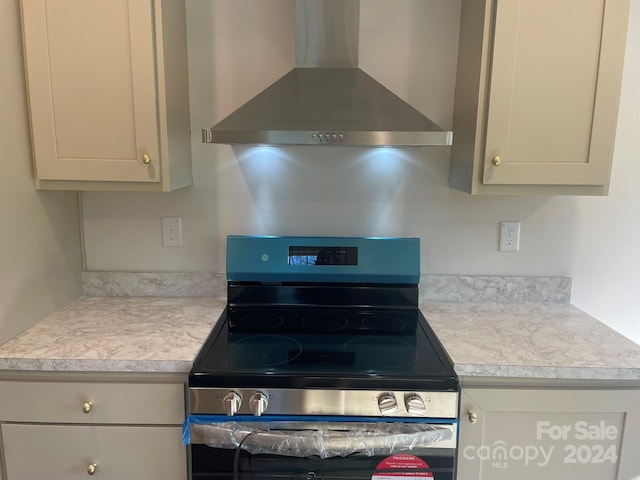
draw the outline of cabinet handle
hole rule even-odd
[[[473,411],[469,411],[468,414],[468,418],[470,423],[473,424],[477,423],[478,419],[478,418],[477,414]]]
[[[88,465],[87,470],[88,475],[92,476],[96,473],[97,469],[97,464],[95,463],[93,463]]]
[[[495,156],[492,160],[492,164],[497,167],[498,166],[501,164],[501,158],[499,156]]]
[[[87,401],[83,403],[82,408],[83,413],[87,414],[91,412],[93,406],[93,402],[91,401]]]
[[[149,165],[151,162],[151,158],[148,154],[144,154],[142,158],[143,158],[143,162],[145,165]]]

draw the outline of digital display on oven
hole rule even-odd
[[[303,246],[289,246],[288,265],[349,265],[353,266],[358,265],[358,247],[321,247],[315,246],[311,247]]]

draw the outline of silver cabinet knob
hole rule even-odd
[[[426,414],[426,406],[424,401],[419,395],[415,394],[406,394],[405,397],[405,406],[408,413],[412,415],[422,415]]]
[[[240,407],[242,402],[240,395],[235,392],[231,391],[232,392],[227,393],[223,399],[223,405],[225,409],[227,415],[232,416],[236,414]]]
[[[469,422],[473,424],[477,423],[478,419],[478,418],[477,414],[473,411],[469,411],[468,414],[468,418]]]
[[[392,393],[381,393],[378,398],[378,404],[379,410],[382,415],[389,415],[398,411],[398,406],[397,401],[395,397]]]
[[[264,392],[257,391],[251,396],[250,401],[250,407],[252,411],[255,416],[261,416],[266,410],[268,406],[268,397]]]

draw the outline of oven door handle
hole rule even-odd
[[[191,442],[205,444],[212,447],[231,449],[239,448],[253,454],[272,454],[295,457],[317,456],[327,458],[339,456],[343,457],[355,453],[363,453],[368,456],[379,455],[389,455],[399,452],[427,448],[441,448],[456,449],[457,424],[399,423],[379,423],[365,424],[301,422],[280,422],[273,424],[265,422],[247,423],[231,422],[208,424],[191,424]]]

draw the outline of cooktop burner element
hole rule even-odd
[[[348,325],[348,320],[344,317],[338,314],[332,313],[313,313],[306,316],[301,319],[301,326],[302,330],[325,332],[330,332],[345,329]]]
[[[389,332],[396,332],[404,330],[407,326],[401,317],[395,316],[374,314],[369,316],[365,316],[362,320],[364,329],[380,332],[384,331]]]
[[[240,318],[235,320],[237,326],[242,329],[243,328],[249,331],[263,331],[276,329],[284,324],[284,318],[280,315],[259,311],[261,312],[251,312]]]
[[[240,369],[269,367],[273,367],[287,364],[293,361],[301,355],[303,351],[302,345],[296,340],[290,337],[279,335],[254,335],[248,334],[229,345],[229,357],[233,366]]]
[[[370,335],[357,337],[350,340],[344,344],[343,349],[345,351],[353,352],[354,356],[366,359],[362,364],[362,368],[367,368],[371,371],[383,371],[400,368],[409,368],[416,364],[419,354],[415,347],[397,337],[386,337]],[[385,354],[392,350],[394,355]]]

